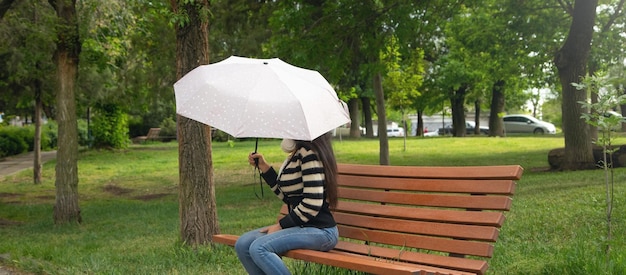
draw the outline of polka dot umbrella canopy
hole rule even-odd
[[[259,59],[231,56],[223,61],[198,67],[191,71],[174,84],[177,113],[181,115],[219,129],[235,137],[278,138],[286,138],[298,140],[312,140],[333,129],[350,122],[349,114],[345,103],[338,98],[336,92],[319,72],[294,66],[277,58],[269,59]]]

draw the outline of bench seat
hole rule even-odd
[[[488,268],[487,259],[492,257],[495,243],[505,219],[504,212],[510,210],[516,180],[520,180],[523,169],[519,166],[419,167],[338,164],[339,202],[333,213],[339,227],[340,241],[336,247],[329,252],[305,250],[292,250],[282,256],[296,259],[376,274],[484,274]],[[213,235],[213,242],[234,246],[238,236],[225,234]],[[287,207],[282,206],[279,218],[287,213]]]

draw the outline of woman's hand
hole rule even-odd
[[[283,229],[282,228],[280,225],[281,224],[275,224],[261,229],[260,230],[261,233],[265,233],[270,234]]]
[[[252,166],[255,166],[259,168],[262,173],[263,173],[267,172],[270,168],[269,164],[266,162],[262,154],[258,153],[251,153],[248,157],[249,164]]]

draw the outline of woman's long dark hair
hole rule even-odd
[[[331,209],[336,207],[338,199],[337,165],[332,146],[332,136],[331,131],[309,142],[313,148],[312,148],[317,154],[320,160],[323,164],[325,176],[325,186],[326,198],[329,203]]]

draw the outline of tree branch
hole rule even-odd
[[[607,22],[602,28],[601,32],[603,33],[609,30],[617,18],[623,15],[623,8],[626,1],[626,0],[620,0],[620,1],[616,7],[616,8],[613,14],[611,14],[608,21]]]

